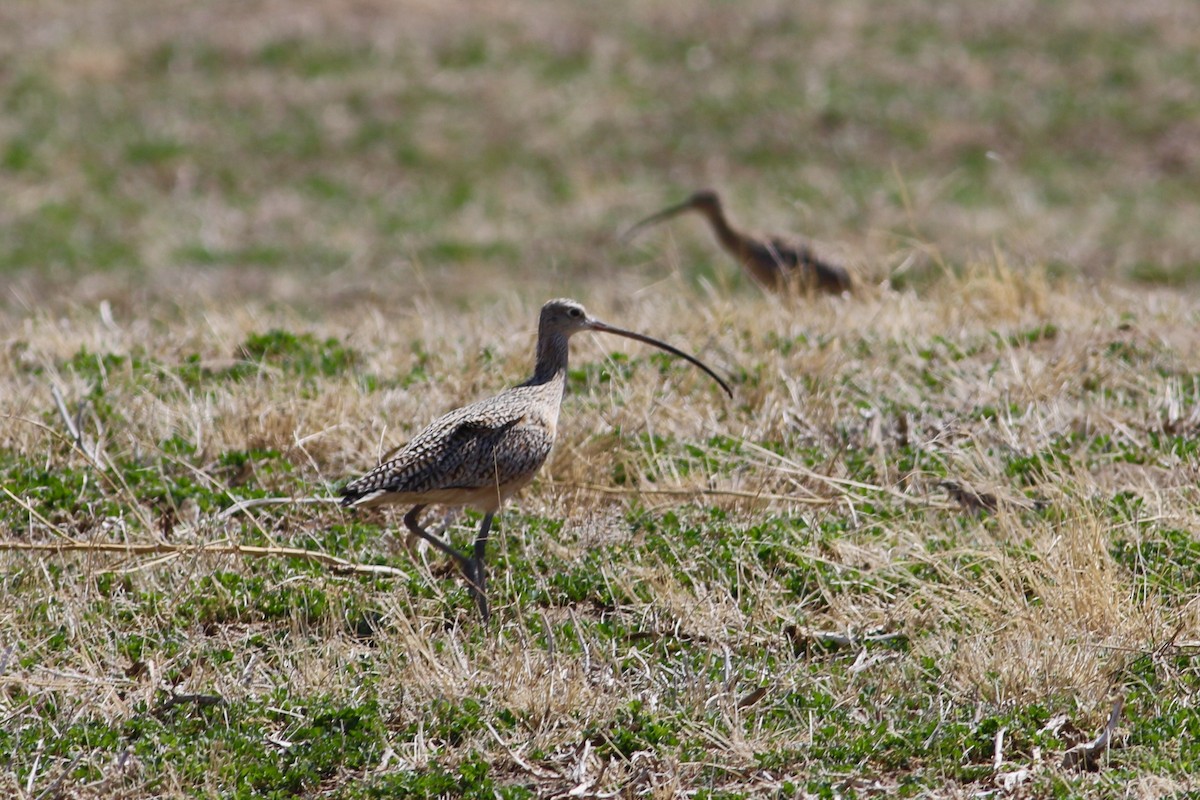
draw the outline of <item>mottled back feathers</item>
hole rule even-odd
[[[773,288],[780,289],[785,282],[796,280],[802,288],[812,287],[824,291],[837,293],[851,289],[852,283],[848,272],[843,268],[820,259],[805,243],[772,236],[765,244],[748,238],[742,252],[738,254],[744,265],[762,282]]]
[[[547,384],[514,387],[496,396],[460,408],[436,420],[419,433],[391,459],[344,487],[342,505],[371,505],[383,502],[419,502],[422,496],[449,490],[496,490],[497,501],[528,481],[540,467],[552,449],[562,393],[562,383],[552,382]]]

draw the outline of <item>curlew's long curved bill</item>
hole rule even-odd
[[[731,389],[722,378],[717,375],[712,369],[698,359],[681,350],[655,338],[616,327],[594,319],[588,319],[588,326],[591,330],[613,334],[647,343],[688,361],[705,372],[716,381],[731,398],[733,394]]]
[[[689,210],[693,207],[693,201],[689,200],[667,208],[641,220],[630,227],[620,237],[621,242],[627,242],[644,229]]]

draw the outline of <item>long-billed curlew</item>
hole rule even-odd
[[[819,259],[806,244],[777,237],[756,238],[736,230],[728,221],[717,193],[711,190],[702,190],[694,193],[684,202],[651,215],[632,226],[622,237],[627,240],[644,228],[663,221],[690,210],[698,211],[707,219],[722,247],[736,259],[759,284],[774,291],[785,291],[794,286],[802,290],[811,288],[830,293],[839,293],[852,289],[851,277],[844,268]]]
[[[561,402],[566,390],[569,337],[586,329],[614,334],[648,343],[689,361],[710,375],[732,397],[731,389],[715,372],[695,357],[654,338],[609,325],[589,316],[582,305],[566,298],[547,301],[540,311],[534,375],[527,381],[490,398],[467,405],[434,421],[404,446],[397,455],[341,489],[343,506],[412,505],[403,520],[410,531],[453,558],[460,565],[485,622],[490,618],[485,587],[484,553],[493,517],[505,500],[530,482],[551,451],[555,439]],[[428,504],[471,505],[484,513],[470,559],[420,526],[419,517]]]

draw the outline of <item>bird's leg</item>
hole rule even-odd
[[[495,512],[487,512],[484,517],[474,543],[474,549],[473,556],[464,569],[469,584],[469,588],[477,603],[484,623],[489,621],[490,615],[486,593],[486,577],[484,559],[487,541]]]
[[[446,509],[441,521],[432,529],[426,528],[426,533],[439,538],[443,537],[457,518],[459,509],[451,507]],[[404,541],[404,547],[412,556],[425,548],[425,543],[421,541],[423,537],[412,532],[411,528]]]
[[[484,557],[488,535],[494,514],[490,512],[485,515],[474,544],[473,558],[467,558],[452,547],[423,529],[419,523],[419,516],[426,506],[422,504],[414,507],[405,515],[404,521],[408,529],[454,559],[460,566],[468,582],[469,591],[474,598],[481,613],[484,623],[488,622],[490,615],[485,589]]]
[[[472,561],[444,542],[426,531],[419,525],[419,516],[427,505],[421,504],[413,507],[404,517],[404,521],[409,530],[427,541],[441,551],[454,559],[465,572],[469,573]]]

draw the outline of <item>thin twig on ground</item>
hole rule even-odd
[[[626,488],[583,483],[551,482],[550,486],[614,495],[637,495],[732,497],[752,500],[785,502],[805,505],[822,506],[834,505],[839,502],[838,498],[805,497],[759,492],[735,490],[692,488]]]
[[[198,545],[180,545],[161,542],[141,544],[113,542],[84,542],[71,540],[63,543],[39,543],[8,541],[0,541],[0,551],[50,552],[55,553],[78,552],[117,553],[129,556],[160,555],[230,555],[257,558],[295,558],[329,567],[334,573],[359,575],[386,576],[408,579],[408,573],[398,568],[385,565],[361,564],[322,552],[290,547],[257,546],[223,543],[213,543]]]

